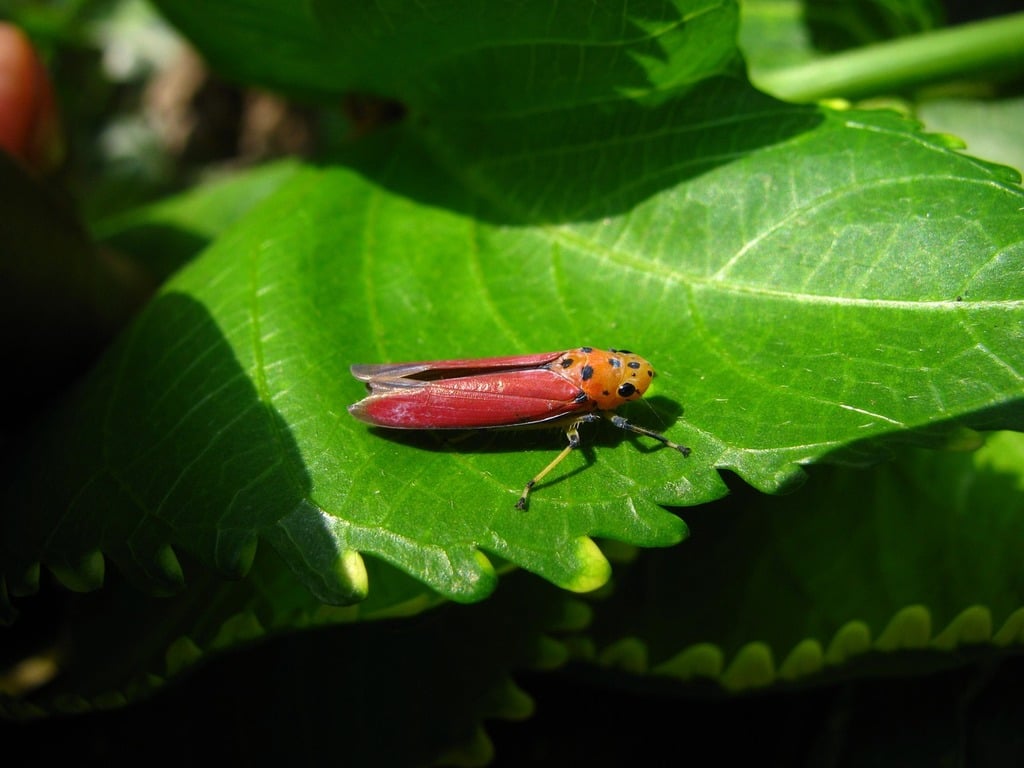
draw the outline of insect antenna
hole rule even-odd
[[[657,409],[651,404],[649,400],[643,399],[639,401],[652,413],[660,428],[665,429],[669,426],[661,416]]]

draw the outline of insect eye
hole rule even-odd
[[[631,382],[627,382],[620,385],[617,390],[618,397],[628,398],[636,393],[636,388]]]

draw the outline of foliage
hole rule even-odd
[[[962,664],[961,646],[981,644],[990,656],[1021,643],[1023,585],[1017,560],[1024,449],[1016,433],[1024,427],[1024,196],[1017,171],[964,153],[960,142],[890,110],[787,103],[749,84],[737,38],[765,88],[843,62],[822,52],[925,31],[913,38],[915,62],[943,59],[942,17],[932,3],[847,3],[834,15],[770,17],[767,3],[734,4],[693,0],[620,4],[474,3],[279,4],[268,0],[160,1],[157,6],[224,78],[279,90],[328,116],[347,95],[352,131],[344,141],[328,135],[314,160],[270,164],[89,220],[90,235],[46,228],[47,200],[29,204],[32,238],[4,236],[27,325],[46,285],[32,277],[69,257],[104,270],[95,245],[121,253],[140,280],[82,285],[87,308],[149,280],[161,287],[77,382],[66,371],[60,399],[9,425],[0,524],[0,591],[17,655],[61,673],[36,691],[21,683],[26,662],[6,674],[0,707],[14,717],[124,706],[200,661],[266,635],[308,629],[303,652],[318,660],[337,647],[316,695],[351,681],[374,696],[323,706],[372,745],[379,735],[351,705],[385,706],[396,690],[444,691],[397,762],[484,762],[491,753],[480,718],[526,715],[530,705],[508,676],[516,666],[553,667],[571,650],[579,660],[677,681],[710,676],[732,691],[792,680],[854,679],[906,670],[900,650],[917,649],[923,670]],[[586,345],[631,347],[656,365],[656,392],[627,410],[631,419],[692,447],[691,457],[602,429],[584,430],[584,449],[538,486],[527,513],[512,508],[523,484],[562,447],[558,431],[490,432],[467,436],[368,429],[344,412],[363,392],[347,370],[354,363],[516,354]],[[829,96],[905,93],[925,80],[948,77],[947,61],[900,78],[871,44],[851,71],[871,73]],[[35,602],[67,601],[61,643],[31,644]],[[0,167],[8,217],[38,183],[17,166]],[[617,591],[586,610],[555,587],[589,593],[617,574]],[[791,57],[760,56],[768,39],[789,39]],[[352,105],[376,105],[378,122]],[[625,551],[637,562],[608,565]],[[409,663],[389,672],[389,655]]]

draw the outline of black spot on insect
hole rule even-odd
[[[631,354],[633,353],[629,350],[623,349],[611,349],[610,351],[614,353],[625,354]]]
[[[618,397],[626,398],[630,397],[636,392],[636,388],[631,382],[627,382],[620,385],[617,390]]]
[[[636,361],[632,361],[627,364],[629,368],[634,369],[639,369],[640,367],[640,363]]]
[[[594,348],[588,347],[582,347],[581,346],[580,351],[586,354],[592,353],[593,349]]]
[[[561,360],[560,364],[562,368],[570,368],[574,363],[574,359],[567,357]]]
[[[585,365],[581,370],[581,381],[588,381],[593,377],[594,371],[593,367],[590,365]]]
[[[602,393],[603,396],[607,397],[609,394],[608,390],[603,390]]]
[[[650,378],[653,378],[654,373],[652,369],[648,369],[647,373]]]
[[[609,357],[608,360],[609,365],[614,368],[621,368],[621,361],[619,358]]]

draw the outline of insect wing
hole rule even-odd
[[[348,409],[353,416],[373,425],[405,429],[473,429],[532,424],[560,418],[586,408],[586,396],[580,388],[555,372],[544,368],[530,368],[523,370],[506,370],[433,380],[374,376],[367,380],[371,394]],[[494,358],[498,360],[523,359],[519,358]]]
[[[369,382],[375,380],[400,379],[398,378],[413,377],[419,373],[430,370],[430,363],[406,363],[402,364],[355,364],[350,366],[350,371],[353,377],[360,381]]]
[[[358,380],[369,382],[375,379],[410,378],[425,380],[433,380],[469,376],[504,371],[539,369],[562,356],[563,351],[531,355],[449,360],[409,362],[392,364],[357,364],[350,367],[351,374]]]

